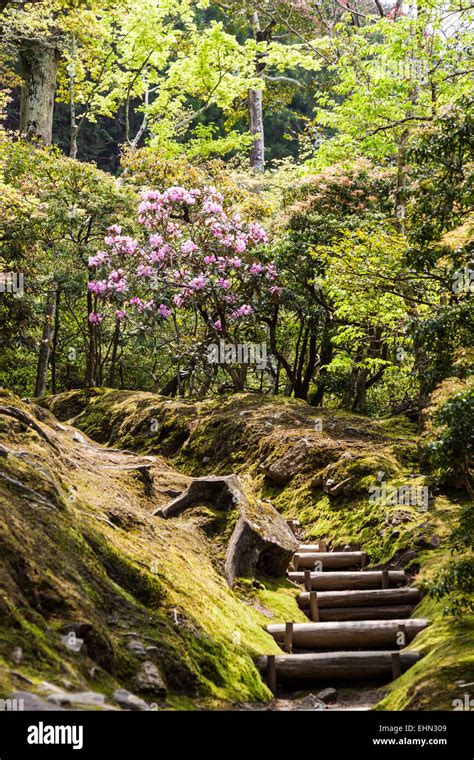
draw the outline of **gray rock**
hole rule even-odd
[[[316,695],[310,694],[300,699],[294,703],[293,709],[300,710],[305,710],[309,711],[318,710],[322,710],[326,709],[326,705],[324,701],[320,699]]]
[[[75,431],[73,435],[73,441],[81,444],[85,444],[85,439],[79,432]]]
[[[8,699],[13,699],[18,700],[24,711],[31,711],[35,712],[40,711],[63,711],[63,708],[44,699],[33,693],[21,691],[16,691],[8,695]]]
[[[86,691],[84,692],[69,692],[55,693],[48,696],[48,702],[61,705],[70,705],[75,704],[89,706],[101,706],[105,705],[105,695],[91,691]]]
[[[337,690],[333,688],[329,687],[317,693],[317,698],[326,704],[333,703],[337,701]]]
[[[389,512],[387,515],[386,522],[396,525],[412,521],[414,519],[412,514],[406,510],[398,509],[390,516]]]
[[[132,638],[127,644],[127,649],[132,652],[137,656],[145,656],[146,652],[144,646],[140,640]]]
[[[154,663],[148,660],[141,664],[140,668],[134,679],[134,683],[139,691],[152,693],[156,695],[164,696],[166,693],[166,685],[160,672]]]
[[[301,440],[292,445],[279,457],[276,460],[271,458],[266,460],[259,466],[259,470],[265,474],[268,478],[278,485],[283,486],[287,485],[290,481],[302,468],[307,461],[308,449],[307,441]]]
[[[114,692],[113,699],[124,709],[132,711],[149,711],[150,709],[149,705],[143,700],[124,689],[119,689]]]
[[[333,486],[327,491],[329,495],[336,496],[341,494],[351,483],[353,479],[352,477],[348,477],[339,483]],[[325,484],[327,485],[329,481]]]

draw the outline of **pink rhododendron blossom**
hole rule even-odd
[[[236,238],[236,239],[234,243],[234,248],[238,253],[242,253],[246,250],[247,246],[247,240],[244,236],[240,235]]]
[[[158,308],[158,312],[160,316],[166,319],[167,318],[172,314],[171,310],[165,305],[164,304],[160,304]]]
[[[100,324],[107,311],[117,320],[127,319],[127,324],[145,318],[149,324],[155,318],[158,324],[172,315],[172,309],[161,301],[166,301],[178,309],[192,312],[216,331],[243,330],[248,317],[258,320],[267,310],[274,309],[281,291],[276,268],[264,249],[268,239],[264,228],[257,222],[248,222],[241,213],[228,211],[225,197],[213,186],[197,189],[176,185],[163,191],[149,189],[142,193],[138,209],[138,219],[142,232],[135,238],[125,234],[120,225],[113,225],[106,231],[105,248],[89,258],[89,267],[98,273],[88,284],[88,289],[100,303],[100,315],[96,306],[89,317],[94,324]]]
[[[173,300],[175,304],[178,308],[182,308],[185,304],[186,298],[184,294],[178,294],[173,297]]]
[[[181,246],[181,250],[183,254],[190,254],[198,250],[198,246],[190,239],[187,239]]]
[[[156,249],[154,248],[159,248],[163,245],[164,241],[164,240],[162,236],[157,234],[154,234],[150,236],[149,240],[149,244],[151,248]]]
[[[97,295],[104,295],[107,291],[107,282],[103,281],[90,281],[88,284],[88,290],[92,292]]]
[[[192,279],[189,283],[189,287],[193,290],[202,290],[206,285],[207,280],[204,276],[204,275],[200,275],[197,277]]]
[[[101,266],[110,263],[110,259],[109,254],[105,251],[100,251],[94,256],[90,256],[88,260],[88,266],[91,268]]]
[[[154,275],[155,274],[155,270],[153,266],[149,265],[140,264],[137,269],[137,276],[140,277],[149,277]]]
[[[251,222],[248,226],[249,233],[251,237],[255,243],[268,243],[268,237],[264,229],[259,224],[255,222]]]
[[[234,318],[240,318],[251,315],[253,313],[253,309],[251,305],[247,304],[244,304],[234,311],[231,315]]]
[[[100,324],[104,318],[102,314],[95,312],[91,312],[88,318],[90,323],[93,324]]]

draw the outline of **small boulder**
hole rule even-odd
[[[295,704],[294,709],[307,711],[322,710],[326,709],[326,705],[323,700],[322,700],[313,694],[310,694],[298,700]]]
[[[328,478],[324,483],[324,487],[323,488],[324,492],[329,494],[332,488],[336,485],[336,481],[332,478]]]
[[[58,711],[63,711],[63,708],[44,699],[30,692],[18,691],[8,695],[8,699],[16,700],[21,707],[20,709],[27,712]]]
[[[149,711],[150,709],[149,705],[142,699],[124,689],[117,689],[114,693],[113,697],[119,706],[126,710],[135,711]]]
[[[339,483],[333,486],[327,491],[329,495],[334,496],[340,495],[345,489],[349,487],[353,479],[352,477],[348,477]]]
[[[48,696],[48,702],[61,705],[70,705],[74,704],[95,707],[105,706],[105,695],[91,691],[86,691],[84,692],[71,692],[53,693]]]
[[[146,652],[144,646],[140,640],[136,638],[131,638],[127,644],[127,649],[137,656],[145,656]]]
[[[301,471],[307,460],[308,452],[308,446],[306,441],[301,440],[288,448],[279,458],[275,459],[271,457],[263,462],[258,468],[268,478],[278,485],[283,486],[287,485],[296,474]]]
[[[152,662],[148,660],[142,663],[134,679],[137,690],[144,692],[148,692],[158,696],[165,696],[167,688],[162,676],[156,665]]]
[[[337,702],[337,690],[333,688],[329,687],[317,693],[317,698],[326,704],[329,704]]]

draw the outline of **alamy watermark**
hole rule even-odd
[[[381,506],[418,506],[421,511],[427,511],[429,502],[429,490],[427,486],[413,485],[405,485],[398,487],[389,487],[385,482],[380,482],[369,487],[369,501],[377,504]]]
[[[464,292],[468,293],[470,292],[474,292],[474,269],[465,266],[464,268],[457,270],[452,277],[452,289],[453,293],[458,294]]]
[[[402,59],[393,59],[381,58],[371,63],[370,70],[374,79],[379,80],[388,78],[401,81],[415,81],[423,84],[428,81],[429,73],[429,67],[427,61],[408,56]]]
[[[0,712],[8,711],[6,712],[15,711],[24,711],[24,700],[21,698],[7,698],[5,699],[0,699]]]
[[[24,274],[20,272],[0,272],[0,294],[5,293],[23,295],[24,293]]]
[[[452,706],[454,711],[474,711],[474,700],[467,691],[465,692],[462,697],[456,698],[452,700]],[[464,688],[474,686],[474,682],[468,683],[463,682],[465,681],[459,681],[461,682],[456,682],[459,687]]]
[[[207,361],[212,364],[229,365],[233,365],[237,364],[244,365],[255,365],[258,370],[265,370],[268,366],[269,360],[266,343],[242,343],[232,344],[220,339],[219,343],[213,343],[208,346],[207,351]]]

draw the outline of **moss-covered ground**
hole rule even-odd
[[[131,678],[130,656],[120,645],[120,626],[139,631],[157,643],[156,658],[170,684],[169,705],[216,704],[269,699],[269,694],[253,666],[252,655],[278,650],[262,628],[269,622],[304,619],[294,601],[295,591],[291,584],[264,579],[241,581],[231,593],[221,575],[222,539],[231,526],[207,508],[193,511],[170,523],[148,517],[152,508],[167,502],[167,489],[183,490],[189,475],[236,473],[251,478],[254,494],[271,501],[287,518],[299,519],[306,540],[325,538],[335,543],[362,542],[373,566],[404,568],[413,583],[424,588],[452,558],[450,536],[466,503],[460,494],[442,493],[420,466],[416,428],[404,417],[376,421],[342,411],[314,409],[299,401],[242,394],[197,403],[163,398],[154,394],[92,389],[88,392],[73,391],[43,400],[42,406],[102,444],[144,455],[153,455],[154,494],[151,499],[135,473],[97,470],[97,462],[128,461],[134,455],[93,447],[86,462],[70,444],[71,428],[59,432],[52,417],[46,421],[60,438],[68,437],[67,452],[75,467],[46,458],[44,442],[32,441],[33,434],[17,432],[16,447],[35,447],[33,453],[62,480],[57,495],[63,506],[46,517],[38,510],[19,506],[22,500],[9,486],[7,512],[16,498],[15,516],[21,512],[16,539],[11,524],[4,540],[20,545],[20,534],[50,535],[56,520],[60,522],[51,542],[67,540],[67,548],[58,553],[55,568],[44,576],[50,557],[35,559],[31,546],[24,560],[40,588],[52,584],[61,602],[39,612],[20,589],[23,577],[19,575],[10,599],[29,637],[53,670],[78,669],[55,645],[54,632],[65,617],[93,617],[112,664],[103,668],[104,684],[110,688]],[[426,655],[418,664],[390,686],[378,709],[449,709],[462,690],[459,681],[474,681],[474,660],[471,647],[473,623],[469,618],[458,621],[444,614],[444,602],[425,596],[414,615],[429,616],[433,624],[410,645]],[[391,488],[405,486],[430,489],[429,503],[382,505],[369,497],[369,490],[380,478]],[[14,458],[19,476],[44,496],[51,492],[45,477],[22,459]],[[329,475],[336,483],[351,477],[349,494],[330,497],[313,479]],[[288,471],[288,482],[280,486],[263,474],[262,468],[276,463]],[[72,558],[69,572],[63,566],[65,553]],[[84,678],[89,662],[78,670]],[[37,674],[46,677],[42,664]],[[34,657],[28,671],[34,673]],[[41,553],[50,545],[44,540]]]

